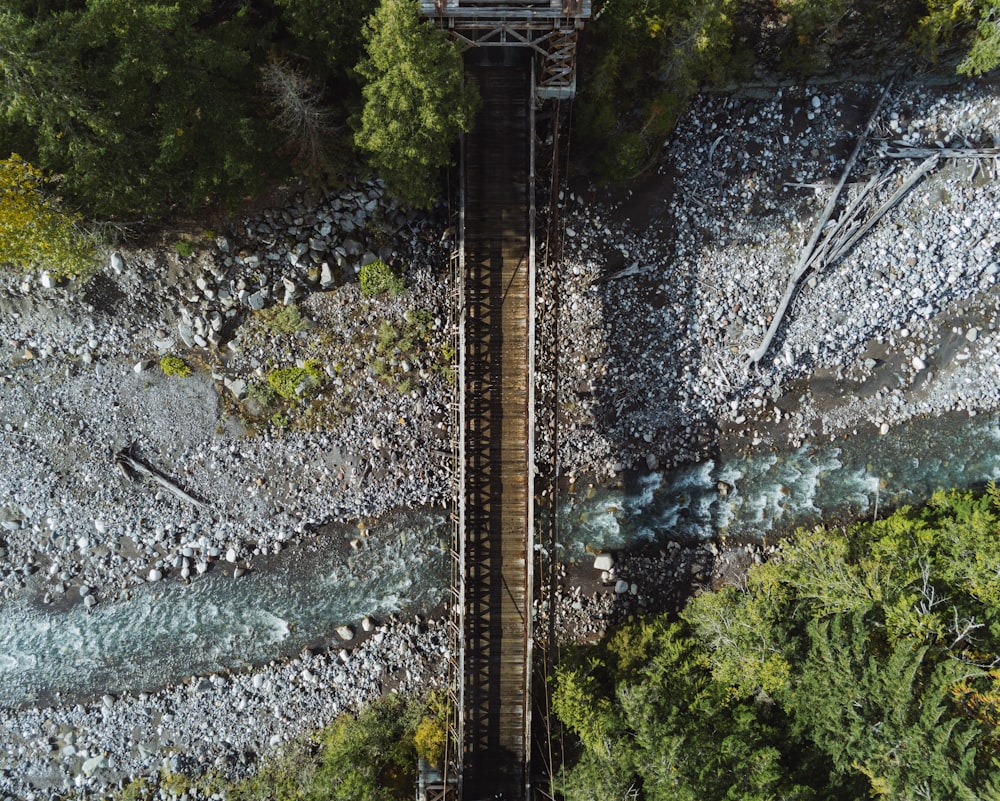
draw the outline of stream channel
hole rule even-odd
[[[88,611],[82,602],[60,609],[45,606],[35,597],[21,597],[5,604],[0,622],[0,683],[3,707],[68,700],[97,693],[148,690],[198,674],[262,664],[334,638],[336,627],[368,615],[379,619],[395,612],[425,611],[438,605],[447,594],[449,521],[441,510],[416,510],[389,515],[373,527],[363,548],[352,552],[345,543],[358,529],[332,525],[317,538],[256,562],[254,571],[237,581],[212,571],[187,585],[172,580],[138,587],[128,600],[105,601]],[[938,487],[979,487],[1000,475],[1000,416],[995,414],[972,417],[957,415],[909,422],[883,436],[861,435],[835,442],[811,442],[787,453],[721,457],[669,471],[632,476],[619,483],[565,494],[560,503],[560,528],[564,560],[585,560],[587,549],[624,549],[672,539],[703,540],[720,535],[739,540],[756,540],[823,519],[857,520],[903,504],[923,502]]]

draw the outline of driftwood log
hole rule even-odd
[[[802,251],[790,277],[778,306],[773,315],[770,325],[759,346],[748,354],[749,360],[757,365],[768,350],[802,278],[811,267],[811,258],[822,234],[835,209],[841,193],[864,145],[874,126],[892,86],[891,82],[882,92],[864,130],[858,140],[846,164],[843,172],[816,225],[808,243]]]
[[[139,478],[151,481],[159,485],[176,497],[199,508],[208,508],[207,504],[187,492],[175,482],[160,471],[135,457],[132,451],[134,446],[130,446],[116,453],[115,461],[118,468],[124,477],[133,482]]]

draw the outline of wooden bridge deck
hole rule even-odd
[[[464,242],[462,368],[464,521],[464,743],[462,793],[463,799],[525,799],[529,782],[532,561],[533,361],[533,270],[531,158],[530,63],[516,56],[514,65],[509,51],[501,58],[480,58],[467,64],[467,72],[479,83],[484,102],[474,130],[465,141],[463,173],[464,212],[462,237]]]

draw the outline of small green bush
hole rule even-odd
[[[256,316],[260,318],[271,332],[277,334],[293,334],[308,329],[310,325],[309,319],[303,316],[297,305],[293,303],[286,306],[276,306],[256,312]]]
[[[301,367],[294,366],[275,369],[269,373],[267,379],[269,387],[281,397],[290,400],[300,397],[298,389],[305,381],[307,388],[303,395],[310,394],[318,389],[325,379],[325,373],[320,363],[315,360],[309,360]]]
[[[189,258],[194,255],[195,249],[193,245],[186,240],[180,239],[175,242],[175,250],[180,258]]]
[[[192,368],[182,358],[169,354],[162,357],[159,363],[161,370],[165,375],[183,378],[189,377],[192,373]]]
[[[362,266],[359,275],[361,290],[366,296],[373,297],[388,291],[393,296],[401,294],[405,289],[405,283],[402,277],[396,274],[391,266],[380,260]]]

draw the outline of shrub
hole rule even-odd
[[[50,187],[40,171],[15,153],[0,162],[0,263],[22,270],[45,269],[57,277],[87,276],[96,270],[96,253],[93,240],[85,233],[80,216],[63,210],[49,191]]]
[[[175,250],[180,258],[189,258],[194,255],[195,249],[193,245],[188,241],[183,239],[180,239],[175,242]]]
[[[401,294],[405,289],[405,283],[402,277],[396,274],[391,266],[379,259],[361,267],[359,278],[362,292],[367,296],[372,297],[388,292],[394,296]]]
[[[293,366],[272,370],[268,376],[268,385],[280,397],[291,400],[311,393],[317,390],[323,382],[325,375],[323,368],[316,360],[307,360],[302,367]]]
[[[292,303],[286,306],[277,306],[258,311],[256,315],[260,318],[271,332],[277,334],[292,334],[308,329],[310,324],[308,318],[304,317],[296,304]]]
[[[192,368],[182,358],[168,354],[162,357],[159,364],[161,369],[165,375],[183,378],[189,377],[192,373]]]

